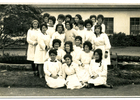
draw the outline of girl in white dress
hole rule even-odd
[[[56,19],[54,16],[50,16],[48,19],[48,23],[49,23],[47,32],[50,36],[51,39],[52,37],[52,36],[55,32],[54,23],[55,25]]]
[[[58,88],[66,86],[65,85],[65,80],[62,76],[62,66],[61,62],[56,59],[57,53],[58,52],[54,49],[51,49],[49,52],[49,57],[50,57],[44,64],[44,69],[46,84],[51,88]]]
[[[49,25],[48,20],[48,19],[50,15],[49,13],[45,13],[43,16],[43,20],[46,25]]]
[[[66,36],[65,42],[67,41],[71,41],[74,45],[74,41],[77,34],[76,30],[73,29],[73,26],[71,22],[70,21],[66,21],[65,24],[65,28],[66,28],[65,32],[65,36]]]
[[[90,18],[91,19],[93,24],[92,28],[91,28],[94,33],[94,31],[96,23],[96,15],[91,15]]]
[[[47,25],[46,24],[42,24],[40,27],[41,33],[39,33],[37,40],[38,44],[36,48],[35,56],[34,63],[38,64],[39,76],[41,78],[44,76],[43,67],[44,62],[46,53],[49,48],[50,38],[50,36],[46,33],[47,27]]]
[[[52,44],[52,48],[57,50],[57,54],[56,59],[60,61],[61,62],[65,61],[64,60],[63,58],[65,54],[65,51],[64,50],[60,48],[61,44],[61,41],[58,39],[54,39]],[[46,55],[45,60],[46,62],[49,58],[49,50]]]
[[[34,72],[35,77],[37,74],[37,70],[34,63],[34,59],[36,47],[38,43],[37,40],[38,34],[41,32],[39,28],[39,22],[37,20],[33,20],[31,26],[32,27],[28,30],[27,37],[28,46],[27,55],[27,60],[31,61],[31,65]]]
[[[91,20],[89,19],[87,20],[85,20],[85,26],[87,30],[86,33],[86,39],[84,40],[89,41],[93,44],[93,39],[96,37],[94,32],[93,32],[91,28],[92,28],[93,24]]]
[[[101,86],[101,85],[105,87],[110,87],[110,88],[114,87],[111,85],[107,85],[106,80],[107,82],[107,66],[106,62],[102,59],[102,50],[100,49],[96,49],[94,52],[94,58],[96,59],[91,60],[90,66],[89,69],[90,76],[91,78],[88,82],[91,88],[92,84],[95,86]]]
[[[73,49],[73,43],[70,41],[66,41],[64,45],[64,48],[65,54],[70,54],[72,56],[73,62],[77,63],[75,62],[76,60],[76,54]],[[63,63],[64,63],[64,62],[63,61]]]
[[[110,59],[110,49],[111,47],[109,39],[107,35],[107,34],[101,32],[102,28],[100,25],[96,25],[95,27],[95,31],[96,37],[93,41],[94,43],[94,47],[93,48],[95,49],[100,48],[102,50],[103,54],[103,58],[106,62],[108,66],[109,65],[111,64]]]
[[[73,28],[77,31],[78,29],[79,31],[78,25],[78,21],[81,20],[82,20],[82,16],[80,14],[76,14],[74,20]]]
[[[86,86],[89,79],[90,79],[89,72],[89,65],[93,55],[93,51],[91,51],[92,49],[92,45],[89,41],[85,41],[85,43],[83,45],[83,51],[82,51],[77,55],[76,60],[80,61],[79,62],[80,68],[79,66],[79,71],[77,71],[78,76],[80,80],[81,82],[82,80],[82,84],[83,82]]]
[[[86,29],[84,27],[84,21],[83,20],[79,20],[78,23],[79,30],[77,30],[77,36],[81,36],[82,38],[82,43],[84,43],[86,39]]]
[[[102,28],[102,32],[105,33],[105,24],[103,24],[104,18],[104,16],[102,15],[98,15],[97,20],[97,24],[95,25],[101,25]]]
[[[79,89],[83,87],[79,80],[77,76],[76,69],[77,67],[78,69],[78,64],[74,63],[72,60],[72,56],[68,54],[67,53],[64,57],[64,58],[66,62],[66,63],[62,65],[63,72],[63,76],[66,80],[66,85],[67,89]]]
[[[56,26],[56,30],[54,31],[56,31],[52,36],[51,43],[50,41],[50,46],[52,46],[52,42],[54,39],[58,39],[61,40],[61,48],[64,49],[65,35],[64,30],[64,26],[61,24],[57,24]]]

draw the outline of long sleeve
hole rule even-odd
[[[105,33],[105,25],[104,24],[100,25],[102,26],[102,32]]]
[[[98,75],[97,74],[94,70],[93,68],[94,66],[93,60],[91,60],[89,68],[89,73],[91,77],[94,76]]]
[[[41,49],[44,50],[45,50],[46,45],[45,45],[44,41],[43,36],[42,34],[39,34],[38,37],[37,41],[38,39],[38,43]]]
[[[31,30],[28,30],[27,35],[27,42],[32,45],[33,45],[38,42],[36,41],[32,41],[31,38]]]
[[[61,76],[63,75],[62,65],[60,61],[58,64],[59,64],[59,70],[58,75]]]
[[[107,65],[105,61],[102,63],[102,70],[99,74],[98,72],[99,76],[103,77],[104,75],[106,78],[107,74]]]
[[[45,56],[45,58],[44,62],[48,60],[49,58],[49,50],[48,50]]]
[[[65,69],[65,64],[63,64],[62,67],[62,76],[65,80],[66,76]]]
[[[45,62],[44,65],[44,73],[48,76],[52,75],[51,74],[48,70],[48,62]]]
[[[108,37],[106,33],[104,33],[105,45],[105,50],[109,50],[111,47],[111,45]]]

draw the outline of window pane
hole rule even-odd
[[[113,24],[114,23],[113,18],[105,18],[105,19],[104,23],[106,28],[105,32],[108,34],[113,34],[113,27],[114,29]]]

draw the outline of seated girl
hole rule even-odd
[[[66,78],[66,85],[67,89],[79,89],[83,87],[81,83],[80,83],[76,73],[76,68],[78,68],[78,64],[77,64],[72,61],[72,56],[68,54],[67,53],[64,57],[64,58],[66,62],[66,63],[62,65],[63,73],[63,77]]]
[[[94,85],[95,86],[101,86],[113,88],[112,87],[111,85],[107,85],[106,80],[107,82],[107,65],[105,61],[103,60],[102,59],[102,50],[100,49],[96,49],[94,52],[94,58],[96,59],[91,60],[90,67],[89,66],[90,80],[88,82],[90,87]]]
[[[84,45],[83,43],[83,51],[82,51],[77,55],[76,60],[79,61],[79,71],[77,73],[79,78],[82,82],[83,83],[87,85],[88,80],[90,79],[89,70],[89,65],[91,61],[93,54],[92,50],[91,52],[92,48],[92,44],[88,41],[85,41]]]
[[[62,76],[62,66],[61,62],[60,62],[56,59],[57,53],[58,52],[54,49],[51,49],[49,52],[49,56],[50,58],[44,63],[44,67],[45,79],[47,83],[46,84],[51,88],[58,88],[66,86],[65,85],[65,80]]]
[[[56,55],[57,60],[61,61],[60,62],[64,61],[63,58],[65,54],[65,51],[64,50],[60,48],[61,44],[61,41],[58,39],[54,39],[52,45],[53,49],[56,49],[57,53],[57,57]],[[49,58],[49,50],[46,55],[45,61],[47,61]]]

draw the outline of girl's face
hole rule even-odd
[[[65,21],[70,21],[70,18],[68,17],[66,17]]]
[[[96,51],[94,56],[95,60],[99,60],[99,55]]]
[[[48,17],[45,17],[44,20],[44,22],[48,23]]]
[[[66,61],[67,65],[70,65],[71,64],[71,60],[68,56],[66,59],[65,57],[65,63]]]
[[[66,29],[69,30],[70,30],[70,24],[68,23],[66,23]]]
[[[62,33],[62,26],[58,26],[57,29],[58,33]]]
[[[84,26],[79,24],[78,23],[79,30],[83,30],[84,28]]]
[[[63,22],[63,20],[59,18],[57,21],[58,21],[58,24],[62,24]]]
[[[75,22],[78,23],[79,19],[76,15],[75,18]]]
[[[102,18],[98,18],[98,23],[101,24],[102,22]]]
[[[54,25],[52,20],[48,20],[50,21],[48,22],[50,27],[52,27]]]
[[[88,23],[86,25],[87,30],[91,30],[91,25],[92,24]]]
[[[93,23],[97,22],[95,21],[95,17],[92,17],[91,19]]]
[[[54,45],[54,49],[58,49],[59,47],[59,43],[56,42]]]
[[[98,35],[100,32],[100,27],[97,27],[95,30],[95,31]]]
[[[38,22],[34,22],[33,24],[33,28],[36,29],[37,29],[38,25]]]
[[[70,52],[70,46],[71,45],[67,44],[65,46],[66,51],[69,52]]]
[[[56,58],[56,55],[53,53],[52,54],[51,52],[50,57],[53,62]]]
[[[81,42],[79,39],[76,39],[75,41],[75,45],[78,46],[80,46]]]
[[[42,33],[46,33],[47,28],[44,26],[42,28]]]
[[[88,46],[86,44],[84,48],[85,50],[85,52],[89,52],[90,51]]]

